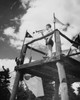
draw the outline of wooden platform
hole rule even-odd
[[[53,57],[52,59],[48,59],[44,60],[44,59],[37,61],[36,61],[29,63],[18,66],[15,67],[15,70],[19,70],[23,72],[21,73],[28,73],[36,76],[43,77],[51,79],[54,79],[55,80],[58,74],[57,70],[56,63],[57,62],[59,61],[63,63],[66,73],[77,77],[78,78],[80,78],[80,62],[70,57],[63,55],[61,55],[61,60],[57,59],[57,57]]]
[[[62,89],[61,90],[60,97],[61,95],[61,100],[69,100],[68,89],[67,79],[66,75],[70,75],[74,76],[78,78],[80,78],[80,62],[76,60],[73,58],[71,58],[70,55],[66,56],[67,55],[62,55],[61,41],[60,36],[60,35],[70,42],[70,43],[74,44],[73,43],[79,46],[80,46],[80,44],[75,42],[76,41],[73,41],[63,34],[57,29],[44,36],[33,40],[28,43],[25,46],[23,41],[23,44],[19,59],[16,62],[18,66],[15,67],[16,72],[17,71],[14,83],[12,94],[10,98],[10,100],[15,100],[16,95],[20,79],[25,73],[28,73],[34,76],[38,76],[42,78],[42,79],[44,78],[48,79],[48,78],[56,82],[55,86],[55,91],[54,100],[58,100],[59,88],[59,84]],[[56,52],[54,57],[49,59],[47,58],[48,59],[43,59],[38,61],[30,62],[32,63],[23,64],[24,62],[25,55],[28,47],[27,46],[32,43],[36,42],[47,37],[51,35],[53,35],[54,33],[54,37],[55,47]],[[62,86],[63,83],[65,83],[65,86]],[[74,55],[75,55],[77,54],[72,54],[71,56]],[[40,52],[38,49],[37,52]],[[55,81],[58,80],[59,77],[59,81]],[[53,100],[52,98],[51,100]],[[24,39],[25,41],[25,38]]]

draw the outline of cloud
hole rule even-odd
[[[32,36],[33,34],[33,32],[36,30],[41,29],[45,29],[45,25],[48,23],[51,23],[53,27],[53,13],[55,12],[56,17],[64,23],[65,23],[69,22],[72,26],[73,28],[70,27],[67,32],[63,32],[63,33],[70,38],[72,38],[73,34],[74,35],[80,31],[79,26],[80,28],[80,16],[79,12],[80,10],[79,5],[79,1],[77,0],[78,1],[68,0],[59,0],[61,1],[57,0],[56,1],[54,0],[46,0],[48,1],[44,0],[21,0],[22,6],[25,8],[26,12],[22,17],[21,15],[20,21],[21,21],[20,25],[19,30],[16,34],[15,32],[15,28],[13,27],[8,27],[8,28],[4,30],[4,34],[9,35],[7,36],[11,36],[14,38],[11,38],[10,39],[11,46],[13,46],[17,48],[18,50],[20,47],[18,49],[18,45],[20,46],[25,35],[26,30],[28,30]],[[71,44],[69,43],[64,39],[62,39],[63,47],[63,49],[68,48],[69,48]],[[34,34],[34,38],[37,38],[42,35],[37,34]],[[26,5],[29,1],[29,5],[31,7],[26,10],[27,5]],[[42,45],[43,41],[39,41],[41,42],[37,42],[41,45]],[[38,47],[38,44],[37,46],[35,42],[34,46],[37,47]],[[56,27],[57,28],[60,28],[58,27],[57,26],[56,24]],[[16,42],[15,39],[13,39],[16,38]]]
[[[9,27],[5,29],[3,34],[5,34],[7,36],[16,37],[18,35],[14,34],[15,30],[14,27]]]
[[[4,41],[5,39],[6,38],[0,37],[0,41]]]
[[[15,59],[0,59],[0,70],[2,70],[2,66],[6,67],[4,68],[9,68],[11,72],[12,70],[13,72],[15,65],[16,67],[16,64]],[[29,62],[29,58],[26,57],[24,61],[24,63],[28,63]],[[34,61],[33,59],[32,61]]]
[[[10,46],[15,47],[17,49],[21,49],[22,45],[22,41],[15,39],[10,39],[9,44],[10,42]]]
[[[73,24],[77,25],[78,29],[80,25],[79,21],[80,21],[79,15],[80,17],[80,12],[79,14],[80,10],[80,1],[78,0],[73,0],[75,1],[71,0],[65,0],[65,6],[64,4],[65,7],[64,8],[66,12],[64,12],[68,14],[67,15],[66,19],[72,23]]]
[[[26,4],[32,0],[20,0],[24,9],[26,9]]]
[[[3,65],[5,68],[9,68],[12,72],[13,71],[15,66],[16,66],[15,60],[13,59],[0,59],[0,68],[1,70]]]
[[[27,6],[29,9],[32,5],[32,3],[36,0],[20,0],[21,4],[22,2],[22,7],[25,9],[27,9]]]
[[[4,34],[9,37],[9,42],[10,46],[15,47],[17,49],[21,49],[23,42],[24,37],[26,32],[26,29],[23,30],[24,27],[21,27],[19,31],[20,32],[15,33],[15,28],[13,27],[9,27],[5,29],[3,34]],[[41,37],[41,34],[37,34],[32,37],[34,38],[26,38],[25,40],[25,44],[29,42],[34,39],[39,38],[37,37]],[[40,45],[44,46],[45,43],[43,39],[42,41],[44,42],[38,41],[38,42],[31,45],[32,47],[36,47],[37,49]],[[24,25],[23,24],[23,26],[24,26]],[[32,35],[32,34],[31,33],[31,35]]]

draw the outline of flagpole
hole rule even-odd
[[[54,23],[54,31],[56,29],[55,24],[56,23],[55,20],[55,13],[53,13]]]
[[[23,41],[22,47],[22,49],[25,41],[26,33]]]
[[[22,52],[24,45],[26,34],[25,35],[23,41],[22,48],[20,53],[22,53]]]
[[[20,53],[21,54],[23,54],[24,44],[26,36],[26,33],[23,40],[22,47]],[[22,59],[21,58],[19,55],[19,59],[18,57],[15,58],[18,58],[14,60],[17,62]]]
[[[14,100],[16,97],[16,95],[18,87],[19,82],[21,75],[20,71],[18,69],[16,72],[16,75],[13,87],[12,93],[10,97],[10,100]],[[25,55],[27,48],[27,46],[24,47],[25,37],[24,38],[22,48],[20,54],[19,59],[16,61],[17,65],[22,65],[24,62]],[[26,35],[25,34],[25,36],[26,36]]]
[[[56,22],[55,17],[55,13],[53,13],[54,23],[53,21],[54,25],[54,31],[56,28],[56,24],[55,26]],[[54,38],[56,44],[56,33],[54,33]]]
[[[30,55],[29,63],[31,63],[32,59],[32,45],[31,43]],[[34,38],[34,33],[33,36]]]
[[[55,85],[55,89],[54,98],[53,96],[54,100],[58,100],[59,98],[58,94],[59,84],[58,80],[56,78]],[[56,22],[56,18],[55,20],[56,16],[55,18],[55,13],[53,13],[54,23],[53,21],[54,25],[54,31],[56,28],[56,24],[55,26]],[[55,31],[54,35],[55,47],[55,51],[56,49],[56,33]]]

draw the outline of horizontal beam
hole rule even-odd
[[[70,43],[75,44],[80,46],[80,43],[78,43],[70,39],[65,35],[63,34],[58,30],[60,33],[60,35],[70,42]]]
[[[55,33],[58,29],[55,30],[44,36],[38,38],[31,41],[26,44],[27,45],[31,44],[35,42],[43,39]]]
[[[80,62],[75,59],[71,57],[66,56],[62,56],[61,59],[64,63],[65,64],[65,68],[69,71],[69,70],[73,71],[78,72],[80,73]],[[71,67],[70,68],[70,66],[71,66]]]
[[[47,64],[52,62],[53,63],[57,63],[55,62],[60,60],[60,59],[56,57],[53,58],[49,60],[50,59],[46,60],[42,59],[43,60],[36,61],[29,63],[28,63],[21,65],[15,67],[15,70],[19,70],[32,67],[36,66],[40,66],[44,64]]]
[[[22,70],[22,69],[30,68],[30,67],[35,67],[35,66],[42,66],[43,64],[48,64],[48,63],[56,63],[57,61],[60,61],[60,59],[56,58],[56,57],[52,58],[51,60],[44,60],[43,58],[42,60],[36,61],[30,63],[26,63],[26,64],[20,65],[15,67],[15,70]],[[80,62],[72,58],[69,57],[70,56],[76,55],[76,53],[66,56],[65,55],[63,56],[63,55],[61,56],[61,61],[62,59],[66,61],[67,60],[67,62],[68,64],[72,64],[72,66],[74,66],[74,68],[75,68],[74,64],[73,63],[76,63],[77,66],[76,67],[78,68],[79,66],[77,63],[79,63],[80,64]],[[65,60],[65,59],[67,59]],[[77,53],[78,54],[78,53]],[[80,54],[80,53],[79,54]],[[72,62],[73,62],[73,63]]]
[[[39,50],[29,46],[27,46],[27,48],[39,53],[44,55],[48,55],[47,54]]]
[[[28,70],[23,69],[22,72],[23,74],[27,73],[33,75],[33,76],[37,76],[43,78],[51,79],[54,80],[57,75],[55,73],[58,73],[54,71],[56,70],[53,71],[53,74],[52,74],[38,70],[39,69],[30,68],[32,69],[26,69]],[[53,76],[54,73],[54,77]]]
[[[80,53],[80,52],[76,53],[70,54],[67,56],[72,56],[79,55]]]
[[[38,38],[31,41],[26,44],[27,45],[31,44],[35,42],[43,39],[53,34],[57,31],[59,31],[60,35],[63,37],[71,43],[74,44],[72,43],[79,45],[80,45],[80,43],[78,43],[70,39],[65,35],[61,33],[58,29],[55,29],[55,30],[44,36]]]
[[[54,69],[54,72],[57,73],[55,72],[55,68],[56,68],[55,65],[57,61],[60,61],[60,59],[52,59],[52,60],[48,60],[47,62],[46,60],[34,61],[35,62],[27,63],[27,64],[23,64],[23,65],[17,66],[15,67],[15,69],[17,71],[17,70],[21,70],[21,71],[24,70],[24,71],[28,71],[29,72],[28,70],[34,69],[36,67],[37,68],[37,67],[40,68],[40,69],[38,69],[40,71],[41,68],[42,68],[42,66],[48,66],[51,67],[54,66],[53,70]],[[62,55],[61,60],[64,64],[67,74],[70,74],[73,75],[77,77],[79,76],[80,77],[80,75],[78,75],[80,73],[80,68],[79,68],[80,62],[74,59],[64,55],[64,56]],[[45,68],[43,67],[43,68]],[[74,74],[75,74],[75,75]]]

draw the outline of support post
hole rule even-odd
[[[59,100],[59,94],[58,96],[59,91],[58,93],[59,89],[59,80],[57,78],[55,81],[55,91],[54,96],[52,100]]]
[[[10,99],[11,100],[15,100],[17,91],[20,78],[20,72],[18,71],[17,70],[16,75],[13,87],[12,92]],[[23,45],[22,48],[20,55],[20,57],[17,61],[17,65],[22,65],[24,62],[24,60],[27,48],[27,45]]]
[[[61,45],[60,34],[58,30],[56,31],[55,32],[55,36],[54,34],[55,42],[55,46],[56,52],[56,56],[60,58],[61,52],[62,54]]]
[[[66,78],[66,76],[63,64],[61,62],[57,62],[56,64],[57,66],[59,78],[60,83],[59,90],[59,94],[61,98],[61,100],[69,100],[68,92],[68,88]]]
[[[14,83],[11,96],[10,99],[11,100],[15,100],[17,90],[19,82],[20,77],[20,73],[21,72],[17,71]]]
[[[66,80],[66,75],[65,71],[64,66],[61,62],[62,61],[56,63],[56,65],[58,70],[59,82],[60,82],[59,91],[61,99],[62,100],[69,100],[68,91],[67,80],[66,82],[67,78]],[[55,36],[56,52],[56,55],[59,59],[61,54],[62,53],[61,48],[61,44],[60,35],[59,31],[56,31]]]

